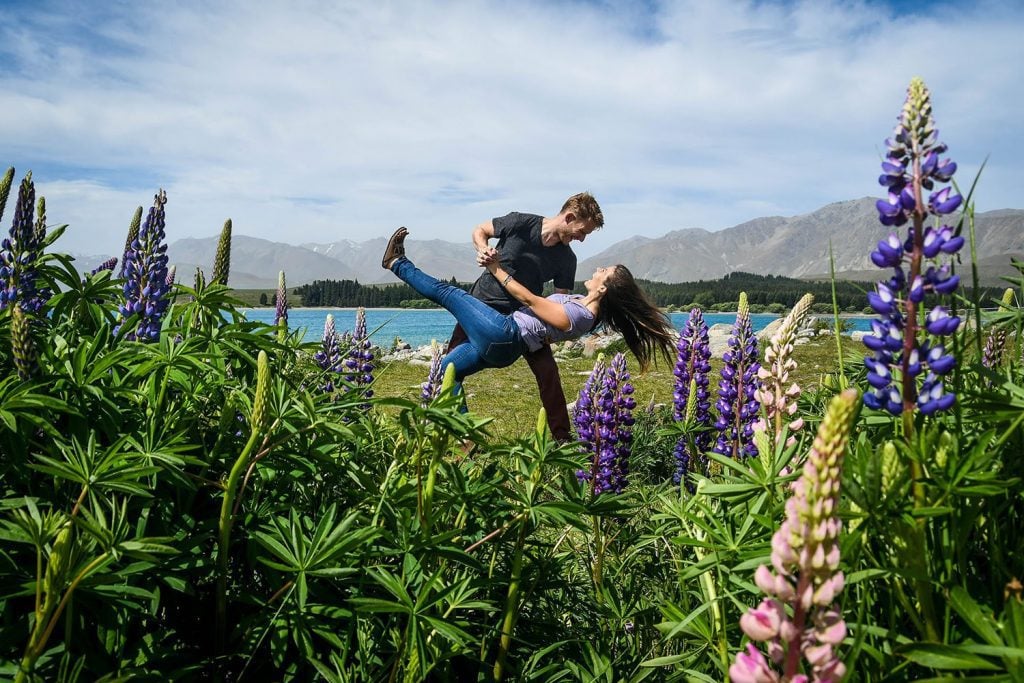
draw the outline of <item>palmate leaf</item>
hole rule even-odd
[[[305,531],[304,518],[295,510],[287,518],[276,517],[271,525],[253,533],[253,539],[272,555],[273,559],[259,556],[259,561],[276,570],[294,574],[297,588],[300,607],[304,607],[308,597],[307,576],[336,577],[353,574],[355,569],[353,564],[345,564],[341,558],[368,543],[380,533],[377,528],[361,525],[361,515],[355,510],[336,523],[337,507],[332,505],[323,513],[310,535]]]
[[[107,448],[99,446],[94,432],[89,434],[88,441],[84,446],[74,439],[69,443],[57,442],[53,446],[63,456],[63,460],[40,454],[36,456],[38,462],[31,465],[33,469],[77,484],[88,490],[91,495],[108,491],[115,491],[141,497],[152,496],[148,486],[139,481],[161,470],[157,467],[146,464],[139,453],[125,448],[129,443],[128,435],[123,435]]]
[[[4,427],[13,432],[21,431],[20,424],[43,430],[50,438],[59,438],[61,433],[53,427],[52,414],[81,415],[74,407],[57,397],[43,392],[45,384],[41,382],[23,382],[13,373],[0,380],[0,430]]]

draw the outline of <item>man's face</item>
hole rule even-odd
[[[587,236],[596,230],[596,225],[591,221],[580,219],[569,213],[566,218],[565,229],[562,235],[562,242],[567,245],[574,241],[584,242]]]

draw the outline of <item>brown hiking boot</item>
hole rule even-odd
[[[382,267],[389,270],[397,258],[405,256],[404,241],[409,231],[404,227],[400,227],[392,235],[387,245],[382,261]]]

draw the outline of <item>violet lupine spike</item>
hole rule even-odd
[[[877,284],[876,291],[868,293],[868,303],[880,316],[863,342],[874,354],[866,358],[867,377],[874,390],[863,395],[865,405],[897,415],[917,409],[924,415],[951,408],[956,396],[945,391],[943,377],[953,369],[957,359],[947,351],[942,338],[955,332],[961,320],[944,306],[927,303],[938,295],[950,295],[958,288],[960,277],[952,273],[952,257],[965,244],[950,225],[924,226],[931,215],[941,222],[944,216],[958,209],[963,200],[948,187],[936,189],[936,183],[948,183],[957,169],[954,161],[939,158],[948,148],[938,140],[930,102],[930,94],[921,78],[913,78],[893,136],[885,142],[888,150],[878,182],[888,188],[888,199],[877,201],[880,223],[893,228],[910,223],[906,240],[894,232],[880,242],[870,258],[878,267],[892,269],[892,277]],[[924,327],[918,322],[926,310]]]
[[[600,354],[592,370],[581,389],[573,409],[573,422],[577,432],[577,437],[582,446],[584,451],[592,455],[597,453],[600,446],[600,437],[596,422],[595,401],[596,394],[602,383],[607,367]],[[580,480],[589,480],[593,477],[591,472],[580,471],[576,473]]]
[[[751,642],[738,656],[728,672],[733,683],[752,683],[758,681],[804,681],[839,682],[847,671],[835,649],[846,637],[846,624],[838,610],[837,598],[844,585],[844,575],[839,568],[841,523],[838,512],[842,464],[858,401],[858,390],[849,388],[831,400],[804,465],[801,476],[792,485],[792,494],[785,506],[786,518],[772,539],[771,568],[761,565],[755,573],[755,584],[768,597],[740,618],[740,627],[752,641],[767,643],[767,657]]]
[[[759,369],[757,340],[752,328],[746,294],[741,292],[736,321],[728,341],[729,348],[723,355],[724,362],[718,387],[718,400],[716,404],[719,415],[714,427],[720,432],[713,450],[720,454],[734,458],[756,456],[758,452],[753,439],[753,427],[759,416],[760,406],[756,397],[757,375]]]
[[[345,379],[352,387],[361,389],[364,396],[368,399],[374,395],[372,389],[366,388],[373,382],[374,358],[371,342],[368,337],[365,315],[365,308],[359,307],[356,312],[355,326],[348,345],[348,357],[344,364],[347,372]]]
[[[165,282],[168,288],[174,285],[176,277],[176,265],[170,265],[168,269],[166,279],[165,277]]]
[[[0,311],[16,302],[26,312],[35,313],[40,310],[48,297],[48,292],[37,290],[36,282],[37,274],[35,264],[42,244],[36,242],[33,220],[35,205],[35,190],[31,172],[28,172],[21,182],[15,207],[14,216],[8,237],[0,243]]]
[[[167,279],[168,263],[167,246],[164,242],[165,234],[165,216],[166,192],[159,190],[136,239],[127,253],[124,266],[125,280],[123,287],[125,302],[120,307],[122,321],[118,323],[118,330],[125,320],[132,316],[138,316],[137,326],[126,335],[126,339],[147,342],[158,341],[160,332],[161,319],[169,303]]]
[[[591,468],[589,472],[577,472],[579,478],[590,482],[592,492],[596,495],[605,492],[619,493],[625,488],[629,471],[628,462],[631,450],[633,417],[632,412],[636,405],[624,355],[620,353],[614,357],[611,364],[606,366],[600,358],[580,393],[574,412],[574,419],[580,440],[591,457]]]
[[[326,373],[325,382],[320,389],[325,393],[335,392],[337,375],[341,374],[344,370],[338,336],[336,332],[334,317],[332,314],[328,314],[325,321],[323,336],[320,350],[314,355],[314,359],[318,366]]]
[[[425,407],[431,403],[439,394],[443,377],[441,362],[443,356],[440,344],[432,339],[431,348],[431,362],[429,368],[427,379],[421,386],[421,405]]]
[[[783,321],[778,329],[770,339],[765,351],[765,363],[758,371],[759,388],[755,393],[755,397],[765,409],[768,425],[769,433],[774,435],[772,445],[779,445],[784,425],[788,422],[788,427],[791,433],[799,430],[803,424],[802,418],[789,420],[797,411],[797,402],[801,392],[799,385],[790,381],[790,373],[796,370],[797,364],[792,355],[797,332],[807,315],[814,300],[813,294],[807,293],[797,303]],[[796,438],[790,437],[791,442]]]
[[[688,403],[694,402],[694,410],[688,421],[689,426],[697,430],[691,435],[685,435],[677,441],[674,451],[676,466],[673,481],[678,485],[692,469],[706,475],[706,452],[710,447],[711,433],[708,429],[712,424],[710,406],[709,375],[711,368],[711,355],[708,326],[700,309],[695,307],[691,310],[687,321],[677,343],[677,360],[674,370],[673,417],[676,422],[685,420]]]

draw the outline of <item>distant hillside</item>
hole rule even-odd
[[[880,271],[870,262],[869,253],[888,232],[878,223],[874,197],[831,204],[812,213],[788,218],[776,217],[761,218],[713,233],[700,229],[673,231],[661,238],[642,241],[626,240],[579,264],[580,276],[613,262],[625,263],[637,278],[667,282],[685,282],[719,278],[736,271],[797,277],[829,277],[829,244],[834,255],[837,275],[842,279],[874,280]],[[1024,211],[1013,208],[976,214],[976,232],[980,267],[984,272],[986,281],[997,281],[999,275],[1011,272],[1009,256],[1024,254]],[[965,249],[963,260],[969,260]]]
[[[584,280],[597,266],[624,262],[638,279],[670,283],[717,279],[735,271],[816,279],[828,277],[830,243],[839,279],[876,280],[880,272],[870,261],[869,253],[888,231],[878,223],[874,197],[833,203],[809,214],[790,217],[763,217],[715,232],[693,228],[672,231],[659,238],[629,236],[628,226],[608,228],[622,233],[624,239],[578,266],[577,277]],[[378,265],[386,242],[383,236],[359,242],[351,240],[293,245],[234,234],[229,285],[239,288],[275,288],[278,270],[285,270],[290,287],[324,279],[353,280],[365,284],[398,282]],[[1004,209],[977,214],[975,227],[982,285],[1000,285],[1000,277],[1016,273],[1010,266],[1010,256],[1024,259],[1024,210]],[[413,233],[417,265],[439,277],[468,283],[480,275],[470,241],[417,240]],[[170,262],[177,264],[180,282],[189,282],[197,264],[210,273],[218,237],[181,239],[169,245]],[[106,257],[81,257],[80,269],[88,270]],[[964,263],[970,262],[966,248],[961,256]]]

